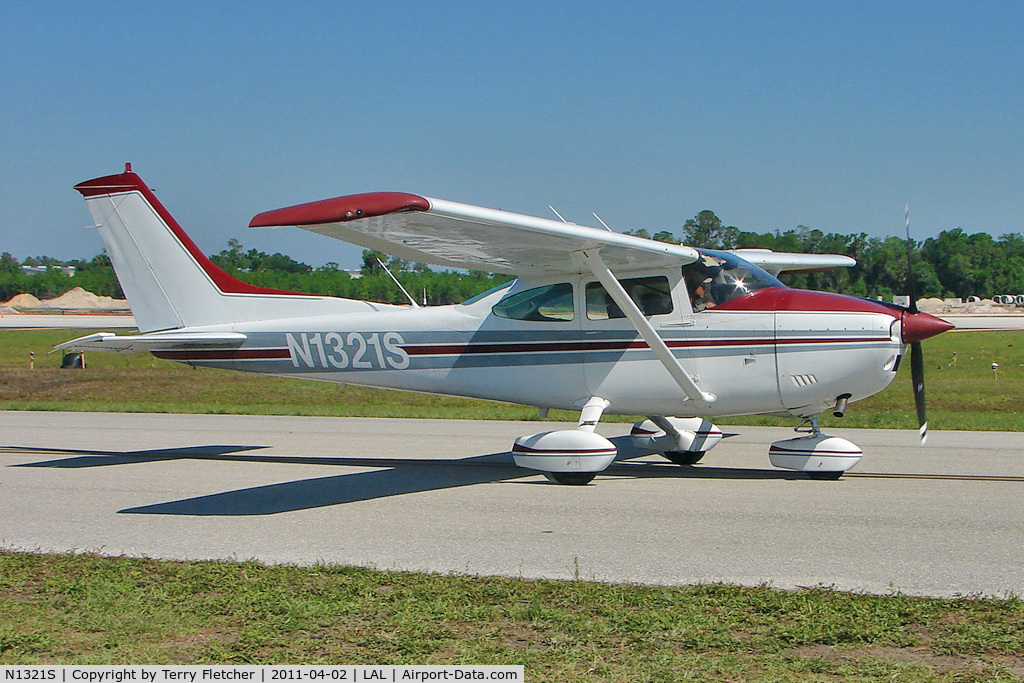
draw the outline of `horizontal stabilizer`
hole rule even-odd
[[[113,333],[103,332],[89,335],[63,343],[54,347],[51,352],[60,351],[93,351],[127,353],[175,350],[200,347],[206,349],[237,348],[247,339],[246,335],[238,332],[192,332],[174,331],[126,336],[119,336]]]
[[[818,254],[777,252],[767,249],[737,249],[730,252],[774,275],[784,272],[824,270],[839,267],[850,267],[856,265],[856,260],[848,256],[836,254]]]

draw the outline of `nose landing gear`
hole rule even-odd
[[[673,463],[683,466],[695,465],[705,454],[719,443],[723,437],[721,429],[708,420],[701,418],[684,418],[653,416],[646,420],[635,423],[631,431],[631,441],[636,448],[660,453]]]

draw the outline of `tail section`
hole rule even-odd
[[[213,264],[198,248],[128,164],[124,173],[89,180],[75,186],[85,199],[141,332],[279,318],[376,310],[379,306],[359,301],[309,295],[252,286],[229,275]]]

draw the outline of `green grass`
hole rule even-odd
[[[0,552],[0,664],[71,663],[504,663],[525,664],[529,681],[1020,681],[1024,676],[1024,606],[1019,599],[938,599],[850,594],[822,588],[793,591],[708,585],[675,588],[416,574],[333,566],[297,567],[224,562],[171,563],[144,559]],[[480,401],[358,388],[185,367],[144,356],[89,354],[87,371],[58,370],[59,356],[44,353],[79,331],[7,331],[0,334],[0,409],[22,409],[536,419],[534,409]],[[1012,333],[946,334],[925,343],[932,428],[1019,430],[1024,338]],[[884,393],[854,406],[841,426],[914,427],[908,377],[902,376]],[[765,418],[745,418],[728,423],[794,424]],[[37,353],[36,371],[27,369],[29,350]],[[994,360],[1002,365],[998,381],[989,368]]]
[[[484,401],[339,385],[183,366],[144,355],[88,354],[86,371],[59,370],[60,354],[46,355],[53,345],[85,333],[81,331],[46,330],[0,332],[0,409],[261,414],[527,420],[538,419],[535,408]],[[933,429],[957,429],[1018,431],[1024,428],[1017,411],[1024,400],[1024,336],[1014,332],[952,332],[924,342],[930,424]],[[822,426],[914,429],[916,424],[909,378],[909,362],[904,362],[898,378],[881,394],[854,404],[842,420],[823,414]],[[743,417],[723,419],[722,424],[742,424],[795,426],[795,419]],[[576,413],[552,410],[551,420],[576,421]],[[28,371],[28,352],[36,351],[36,371]],[[1001,365],[997,379],[991,370],[993,360]],[[609,416],[604,419],[626,421],[634,418]]]
[[[226,562],[166,562],[144,559],[0,552],[0,664],[242,663],[524,664],[529,681],[597,680],[602,681],[1015,681],[1024,675],[1024,606],[1019,599],[921,599],[901,595],[877,596],[844,593],[822,588],[794,591],[714,585],[663,587],[416,574],[332,566],[295,567]]]

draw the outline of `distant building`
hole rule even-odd
[[[22,272],[32,275],[37,274],[44,273],[51,269],[57,269],[62,271],[71,278],[76,274],[76,268],[72,266],[36,266],[22,265],[21,268]]]

